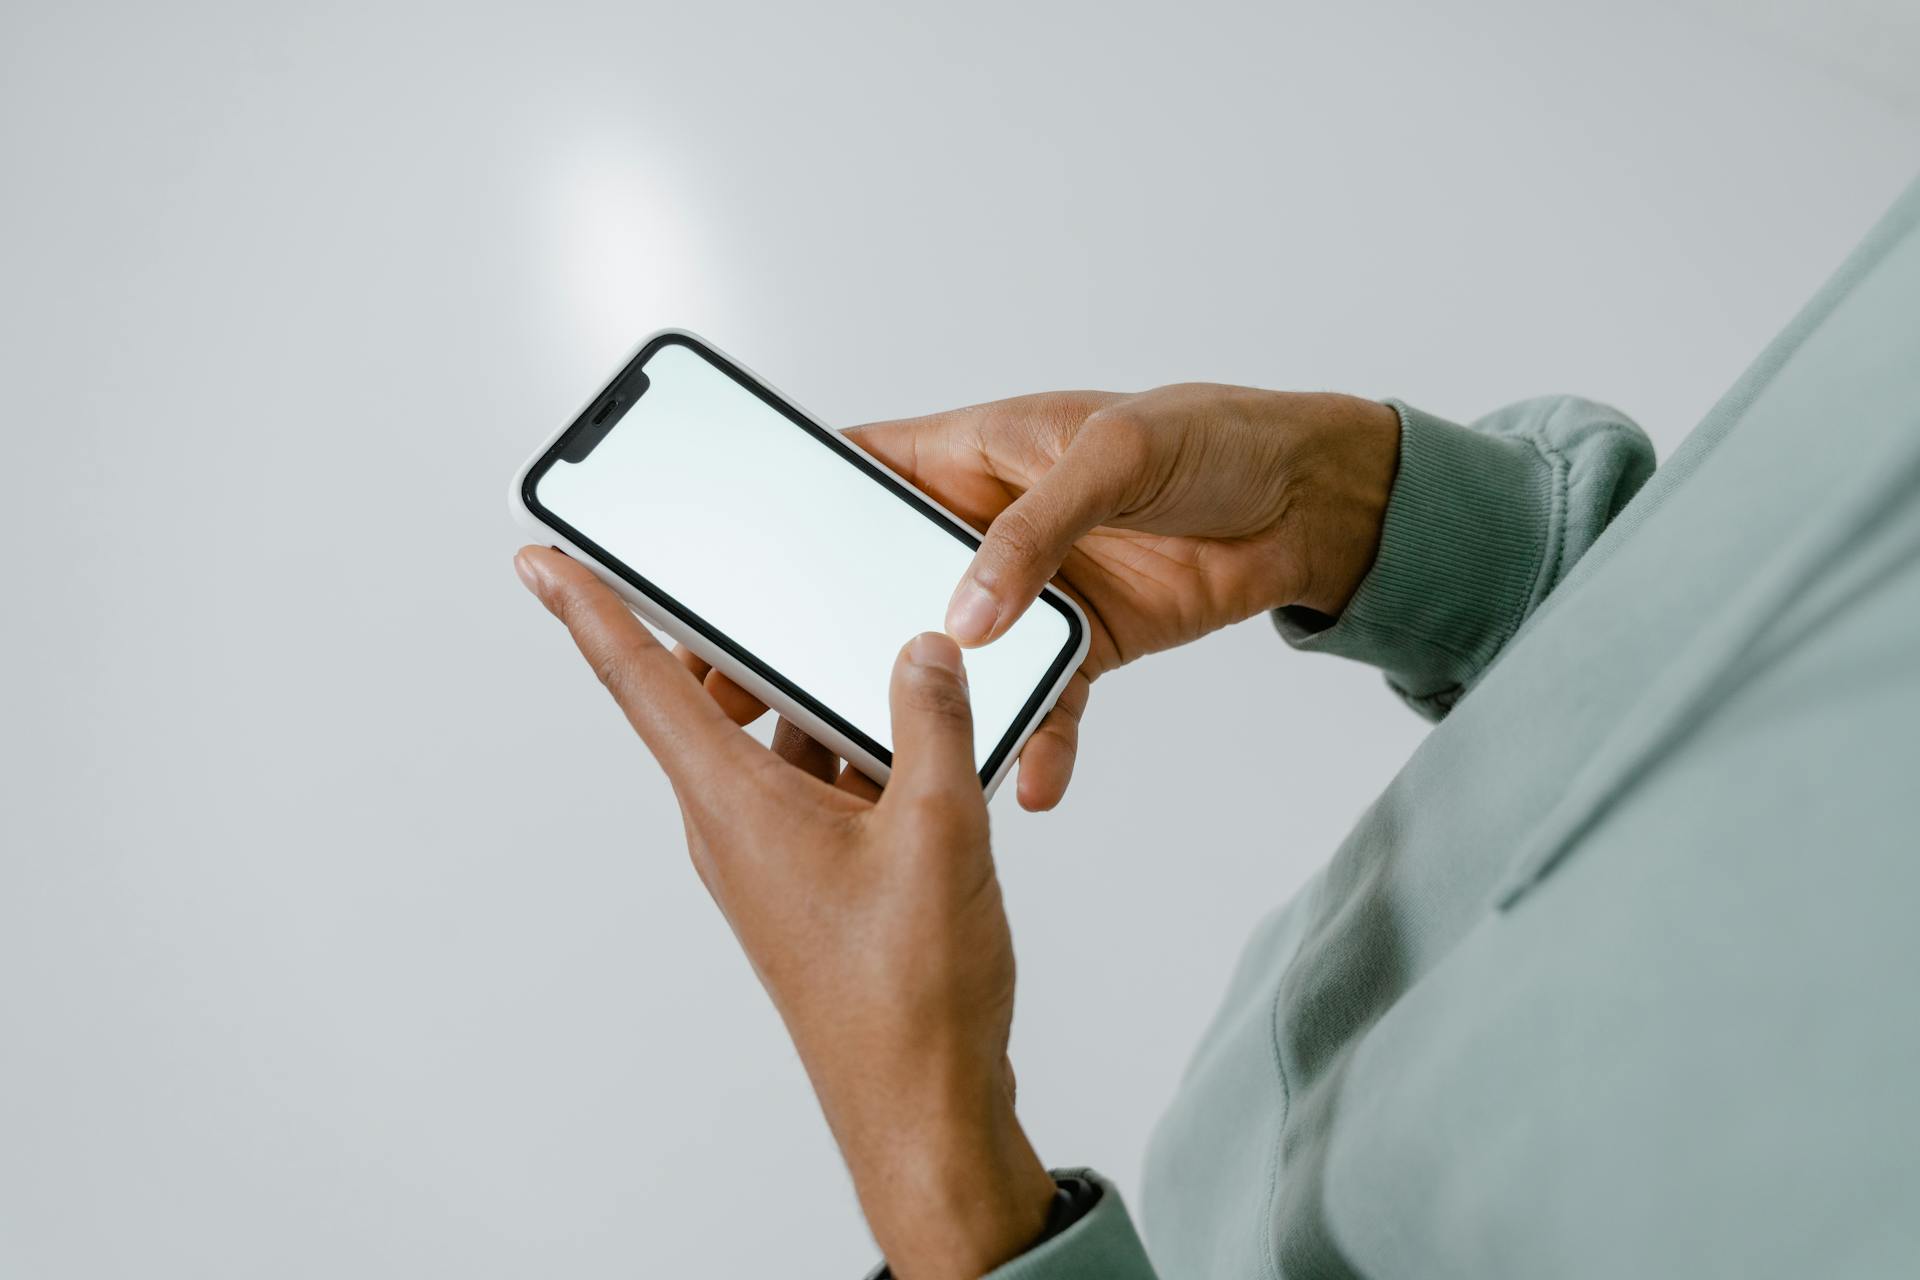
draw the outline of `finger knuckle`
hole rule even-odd
[[[961,725],[970,724],[971,716],[967,691],[956,679],[943,673],[924,673],[913,681],[909,688],[907,698],[909,707],[920,716]]]
[[[1007,509],[994,523],[990,532],[990,541],[995,545],[1002,560],[1011,563],[1024,563],[1039,559],[1046,547],[1046,539],[1035,517],[1029,510],[1017,506]]]
[[[1128,404],[1119,404],[1102,409],[1089,417],[1082,430],[1103,454],[1124,457],[1142,453],[1150,446],[1154,432],[1150,417],[1139,408]]]
[[[580,594],[571,584],[557,584],[551,587],[547,602],[551,610],[569,629],[577,631],[586,619]]]
[[[603,647],[590,654],[590,663],[599,681],[617,700],[632,686],[636,675],[634,657],[630,654],[617,648]]]
[[[916,825],[952,832],[968,832],[973,828],[977,817],[976,810],[983,808],[976,797],[966,797],[956,789],[943,788],[916,794],[910,802],[911,819]]]

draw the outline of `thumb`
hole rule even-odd
[[[882,800],[965,797],[984,805],[976,767],[968,686],[960,651],[951,638],[936,632],[916,636],[900,653],[893,672],[890,694],[894,745],[892,771]]]
[[[979,646],[1002,635],[1025,611],[1060,566],[1075,541],[1121,511],[1136,473],[1131,451],[1116,447],[1115,433],[1088,429],[1095,424],[1091,418],[1049,470],[994,519],[950,602],[945,623],[947,631],[964,646]]]

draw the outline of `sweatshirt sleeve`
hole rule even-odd
[[[1091,1184],[1095,1194],[1083,1212],[1066,1227],[989,1273],[981,1280],[1158,1280],[1116,1187],[1093,1171],[1079,1168],[1054,1170],[1056,1181],[1079,1180]],[[891,1280],[885,1265],[869,1275],[868,1280]]]
[[[1654,453],[1646,435],[1624,415],[1603,405],[1567,396],[1521,401],[1464,427],[1390,400],[1401,419],[1400,457],[1374,565],[1338,619],[1297,607],[1274,612],[1282,638],[1297,649],[1331,653],[1381,667],[1391,687],[1421,714],[1436,720],[1444,716],[1653,473]]]

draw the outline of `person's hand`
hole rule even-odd
[[[1015,1119],[1007,1052],[1015,978],[1011,940],[989,845],[986,805],[974,767],[969,704],[961,652],[945,635],[917,636],[901,653],[891,681],[895,762],[885,793],[783,721],[769,750],[737,727],[759,704],[707,696],[695,672],[667,653],[619,598],[584,567],[551,548],[527,547],[515,559],[525,584],[567,625],[578,647],[664,769],[680,803],[693,864],[736,934],[789,1031],[849,1168],[874,1236],[900,1280],[973,1280],[1026,1248],[1044,1225],[1055,1187]]]
[[[1004,633],[1056,573],[1084,607],[1092,628],[1090,656],[1021,754],[1017,793],[1022,806],[1035,811],[1056,805],[1067,788],[1077,750],[1078,724],[1093,679],[1134,658],[1175,646],[1272,608],[1295,604],[1338,616],[1373,562],[1398,456],[1399,416],[1387,405],[1340,395],[1287,393],[1209,384],[1182,384],[1138,394],[1065,392],[1022,397],[924,417],[857,427],[847,435],[987,535],[950,604],[946,629],[964,645],[979,645]],[[716,674],[709,683],[725,699],[730,684]]]

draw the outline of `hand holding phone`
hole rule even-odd
[[[1339,615],[1373,563],[1397,465],[1400,428],[1397,412],[1386,404],[1339,394],[1282,392],[1214,384],[1180,384],[1134,394],[1077,390],[1031,395],[916,418],[854,427],[847,435],[969,523],[988,532],[950,604],[947,629],[966,645],[1006,633],[1046,581],[1056,581],[1082,606],[1090,625],[1089,655],[1021,754],[1018,793],[1025,809],[1050,809],[1066,791],[1077,753],[1080,720],[1092,681],[1128,661],[1180,645],[1273,608],[1297,604],[1331,617]]]
[[[906,637],[940,627],[949,595],[979,542],[977,533],[839,434],[825,428],[708,344],[686,332],[668,331],[652,336],[604,389],[523,467],[513,486],[514,511],[545,539],[586,564],[639,613],[875,781],[884,782],[892,764],[886,681],[892,657]],[[974,654],[970,664],[977,771],[989,795],[1086,655],[1087,621],[1070,599],[1048,586],[1035,609]]]
[[[1343,395],[1187,383],[1136,394],[1059,391],[830,433],[689,334],[656,336],[516,480],[516,509],[545,537],[587,560],[638,609],[684,643],[694,665],[716,669],[715,687],[769,705],[872,777],[885,780],[887,746],[874,731],[842,730],[881,722],[872,674],[897,632],[941,625],[977,650],[973,659],[982,778],[990,791],[1019,753],[1022,807],[1049,809],[1064,795],[1077,753],[1078,723],[1093,679],[1124,663],[1286,604],[1337,616],[1372,564],[1398,460],[1399,418],[1391,406]],[[594,450],[651,389],[648,368],[718,391],[689,412],[648,409],[649,436],[623,436],[629,455],[669,436],[668,466],[644,457],[594,467]],[[581,548],[539,504],[540,478],[571,458],[605,483],[554,489],[581,521],[619,534],[642,569]],[[681,556],[661,568],[758,637],[758,650],[641,580],[664,548]],[[805,650],[839,636],[861,639],[860,658],[822,676]],[[669,506],[650,506],[651,527],[630,517],[665,487],[701,511],[676,525]],[[680,343],[732,382],[715,381],[677,357],[649,367],[647,358]],[[766,574],[768,544],[805,546],[783,573]],[[729,486],[742,474],[762,513],[719,483],[722,456]],[[797,634],[762,634],[780,616],[801,621]],[[731,413],[743,389],[754,421],[749,430]],[[804,596],[772,609],[782,584]],[[830,511],[844,537],[820,536]]]
[[[890,737],[897,750],[891,784],[877,795],[815,742],[785,734],[771,751],[742,733],[588,568],[546,548],[528,547],[515,560],[523,581],[562,622],[664,769],[680,802],[691,858],[781,1014],[843,1154],[874,1235],[898,1273],[933,1280],[972,1280],[1025,1249],[1045,1223],[1055,1186],[1017,1121],[1007,1054],[1015,981],[1011,939],[989,844],[986,800],[976,781],[966,670],[954,642],[936,633],[914,638],[889,665]]]

